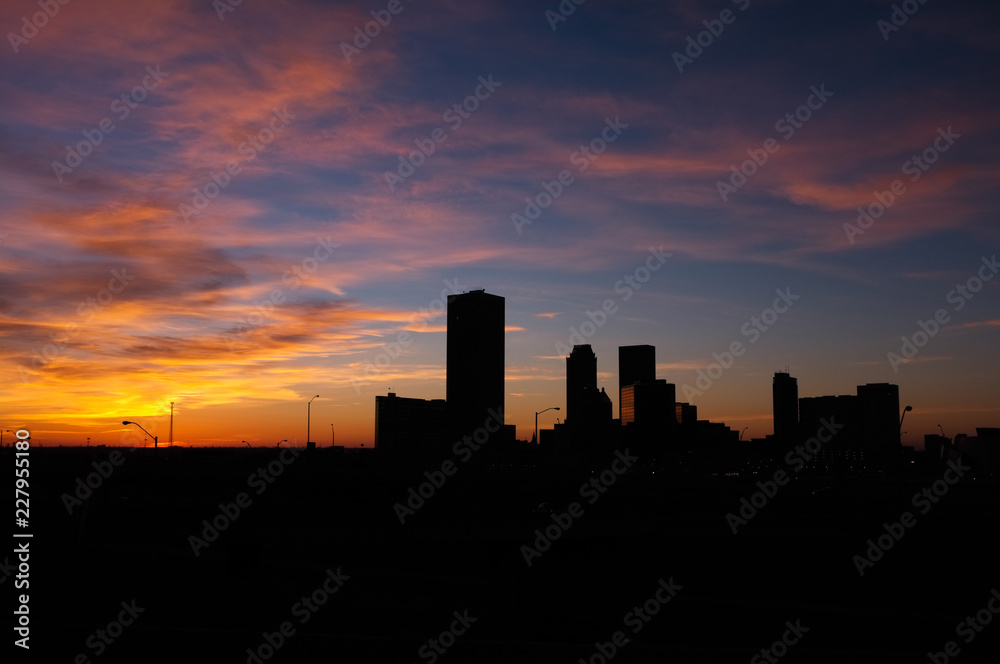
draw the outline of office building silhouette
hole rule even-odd
[[[505,327],[505,298],[479,290],[447,296],[446,397],[451,437],[455,439],[471,434],[487,422],[495,419],[491,412],[502,413],[505,399],[504,375],[505,365],[504,333]]]
[[[597,392],[597,359],[590,345],[574,345],[572,352],[566,359],[566,423],[570,425],[581,424],[587,419],[587,413],[594,405]]]
[[[862,437],[860,444],[867,458],[880,467],[888,467],[897,454],[900,443],[900,428],[899,423],[900,415],[898,386],[886,383],[867,384],[857,387],[860,431]]]
[[[390,391],[387,396],[376,395],[375,400],[375,432],[374,445],[376,449],[387,451],[433,451],[441,449],[450,444],[446,425],[447,411],[446,401],[442,399],[427,400],[401,397]]]
[[[824,446],[819,456],[819,462],[828,470],[859,471],[883,471],[894,463],[900,442],[899,433],[899,405],[898,386],[885,383],[858,385],[856,395],[805,397],[799,399],[800,439],[811,437],[823,426],[822,419],[832,420],[842,426],[831,443]]]
[[[624,416],[622,412],[622,388],[637,382],[651,382],[656,380],[655,357],[655,347],[651,345],[631,345],[629,346],[620,346],[618,350],[619,368],[619,413],[624,422]]]
[[[773,411],[773,425],[775,438],[787,441],[793,439],[798,433],[799,407],[797,379],[784,372],[776,372],[773,378],[772,389]]]
[[[677,432],[676,387],[665,380],[656,378],[655,347],[650,345],[619,346],[619,401],[620,422],[625,440],[650,458],[658,457],[667,451],[669,443],[674,440]]]

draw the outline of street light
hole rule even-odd
[[[287,439],[283,439],[283,440],[277,442],[276,447],[276,448],[280,448],[281,443],[286,442],[287,442]]]
[[[307,404],[307,434],[306,439],[307,447],[310,440],[310,415],[311,403],[314,399],[319,397],[319,395],[315,395]]]
[[[739,441],[743,440],[742,439],[742,436],[745,431],[748,430],[749,427],[744,427],[743,430],[741,430],[739,437]]]
[[[897,450],[897,498],[900,506],[902,504],[901,473],[903,461],[902,432],[902,427],[906,413],[913,410],[912,406],[907,405],[904,409],[899,422],[899,432]]]
[[[335,436],[334,425],[335,424],[331,423],[331,447],[335,447]]]
[[[551,407],[541,411],[535,412],[535,430],[534,434],[535,444],[537,445],[539,441],[538,436],[538,415],[549,410],[560,410],[560,407]]]
[[[900,445],[902,445],[901,436],[903,422],[905,418],[906,413],[913,410],[912,406],[907,405],[904,409],[900,419],[899,425],[900,437]]]
[[[154,436],[147,431],[140,425],[137,422],[123,421],[122,424],[127,425],[133,424],[141,429],[145,434],[154,438],[154,450],[157,448],[158,438],[157,436]]]

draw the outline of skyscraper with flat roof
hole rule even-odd
[[[900,424],[899,391],[898,386],[886,383],[868,383],[857,387],[858,407],[860,424],[861,442],[867,456],[874,464],[888,467],[898,450],[900,443]]]
[[[619,406],[620,418],[624,417],[622,410],[622,388],[640,382],[652,382],[656,380],[655,357],[655,347],[650,345],[619,346]]]
[[[597,394],[597,359],[590,345],[575,345],[571,353],[566,359],[566,423],[571,424],[578,424],[585,420]]]
[[[621,406],[621,426],[628,426],[634,424],[645,428],[654,430],[663,435],[667,435],[674,430],[676,422],[676,389],[674,384],[667,383],[663,378],[655,381],[638,382],[621,388],[622,399]]]
[[[447,412],[446,401],[442,399],[428,400],[398,397],[395,393],[389,392],[386,396],[376,395],[375,400],[375,449],[390,451],[433,452],[449,450],[453,442],[447,438],[446,422]]]
[[[504,378],[505,360],[504,340],[505,320],[505,301],[503,297],[486,293],[484,289],[448,296],[446,370],[446,398],[452,435],[456,438],[471,434],[489,420],[494,423],[497,419],[490,411],[502,415],[505,398]]]
[[[773,425],[775,438],[790,441],[798,434],[799,410],[797,379],[784,372],[775,372],[773,379],[772,389],[773,411]]]

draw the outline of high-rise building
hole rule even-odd
[[[857,386],[858,405],[860,422],[861,444],[868,456],[875,462],[887,466],[896,455],[900,444],[900,415],[898,386],[885,383],[868,384]]]
[[[676,386],[661,379],[652,381],[642,381],[621,387],[622,400],[621,405],[621,426],[636,425],[661,432],[666,435],[673,431],[676,420]]]
[[[822,442],[822,447],[812,466],[824,471],[886,471],[899,462],[899,403],[898,386],[884,383],[857,386],[857,395],[805,397],[799,399],[799,440],[805,440],[811,437],[818,437],[822,429],[832,434],[832,440]],[[779,374],[775,374],[775,426],[778,431],[777,383]],[[830,432],[829,424],[835,425],[835,430]]]
[[[774,437],[784,440],[790,441],[797,435],[799,418],[797,379],[784,372],[775,372],[773,379],[772,391],[773,403],[773,417]]]
[[[447,411],[445,399],[428,400],[398,397],[391,391],[387,396],[376,396],[375,431],[375,448],[382,450],[419,452],[438,451],[453,444],[447,437],[446,420]]]
[[[689,403],[676,403],[676,424],[687,427],[688,426],[694,427],[698,419],[697,410],[697,406]]]
[[[619,346],[619,411],[624,426],[624,414],[622,408],[622,388],[640,382],[652,382],[656,380],[655,356],[655,347],[650,345]]]
[[[837,431],[833,445],[842,446],[857,446],[860,438],[860,423],[858,397],[854,395],[805,397],[799,398],[799,408],[801,428],[801,437],[806,438],[816,436],[817,432],[824,427],[823,420],[829,420],[843,427]]]
[[[471,434],[477,429],[496,421],[496,416],[490,413],[502,414],[505,400],[504,374],[505,364],[504,341],[505,317],[505,301],[503,297],[477,290],[448,296],[447,325],[447,358],[446,397],[452,436],[458,438]]]
[[[597,359],[591,346],[587,345],[575,345],[571,353],[566,359],[566,416],[565,420],[569,425],[582,424],[588,417],[588,412],[591,408],[598,393],[597,388]]]

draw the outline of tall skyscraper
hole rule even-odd
[[[874,459],[882,459],[886,465],[900,443],[900,415],[898,386],[885,383],[869,384],[857,387],[862,444],[867,453]]]
[[[588,412],[597,393],[597,359],[590,345],[575,345],[570,355],[566,359],[566,422],[571,425],[584,423],[588,416]]]
[[[784,372],[775,372],[773,379],[772,391],[773,403],[773,424],[775,437],[786,441],[791,440],[797,435],[799,418],[797,379]]]
[[[620,417],[624,417],[622,409],[622,388],[640,382],[652,382],[656,380],[655,357],[655,347],[650,345],[619,346],[619,407]]]
[[[505,322],[505,301],[503,297],[477,290],[448,296],[446,370],[446,398],[453,438],[469,435],[489,421],[495,422],[496,418],[490,411],[502,415],[505,398],[504,376],[505,364],[504,336]]]

